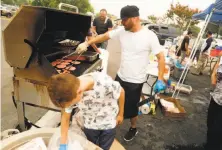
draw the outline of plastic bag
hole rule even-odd
[[[180,60],[176,60],[175,62],[175,66],[179,69],[184,69],[184,66],[178,61]]]
[[[16,129],[10,129],[3,131],[1,134],[1,140],[7,139],[8,138],[16,134],[20,133],[20,131]]]
[[[17,150],[47,150],[47,148],[43,140],[43,138],[39,137],[37,138],[36,138],[28,142],[22,146],[16,149]]]
[[[73,131],[74,130],[69,129],[68,133],[67,142],[68,146],[68,150],[88,150],[88,146],[89,142],[88,141],[85,137],[78,134]],[[58,130],[54,133],[49,142],[48,146],[48,150],[58,150],[60,145],[60,139],[61,135],[60,128],[58,128]]]
[[[99,56],[100,59],[102,59],[102,66],[103,70],[102,71],[103,73],[107,73],[108,63],[109,56],[109,52],[107,50],[100,48],[98,49],[102,52],[101,53]]]
[[[214,49],[221,50],[222,50],[222,46],[216,46],[216,48]]]

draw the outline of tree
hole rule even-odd
[[[187,6],[184,6],[182,5],[178,2],[175,6],[171,4],[170,8],[167,12],[167,17],[172,20],[175,24],[177,24],[180,29],[184,30],[188,27],[190,20],[191,22],[192,16],[193,14],[198,13],[201,11],[196,8],[197,9],[192,9]],[[198,21],[193,21],[192,20],[191,25],[194,25],[198,23]]]
[[[1,3],[12,5],[17,5],[28,4],[28,0],[0,0],[3,2]]]
[[[150,21],[152,23],[157,24],[158,19],[159,18],[153,15],[149,15],[151,16],[148,16],[148,21]]]
[[[89,2],[89,0],[62,0],[64,1],[69,1],[68,5],[69,4],[74,5],[78,7],[80,12],[82,13],[91,12],[93,13],[94,12],[94,8],[93,7]],[[65,3],[67,2],[63,2]]]
[[[90,12],[94,12],[94,10],[92,6],[89,2],[89,0],[33,0],[31,4],[31,5],[36,6],[41,6],[53,8],[57,8],[60,2],[63,3],[65,3],[76,6],[79,8],[79,12],[82,13]]]
[[[191,30],[193,35],[193,36],[197,37],[200,31],[200,28],[197,26],[194,25],[190,26],[189,30]]]
[[[163,17],[158,17],[154,15],[150,15],[149,17],[148,15],[148,21],[155,24],[165,24],[167,16],[166,18],[166,15],[161,16]]]
[[[42,6],[52,8],[57,8],[59,3],[59,1],[57,0],[33,0],[31,3],[31,5],[36,6]]]
[[[58,8],[58,6],[60,2],[65,3],[76,6],[79,8],[79,12],[83,13],[90,12],[94,12],[94,9],[90,3],[89,0],[2,0],[2,1],[4,4],[15,5],[29,4],[35,6],[42,6],[52,8]]]

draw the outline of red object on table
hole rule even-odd
[[[210,56],[215,57],[219,56],[219,55],[222,51],[222,50],[212,49],[210,52]]]

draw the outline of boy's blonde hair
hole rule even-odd
[[[49,95],[51,99],[52,103],[58,107],[62,107],[63,108],[65,103],[71,101],[77,97],[77,90],[79,89],[80,83],[79,79],[73,75],[69,74],[68,74],[62,73],[64,74],[53,75],[49,80],[47,88]]]

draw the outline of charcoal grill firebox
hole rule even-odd
[[[24,106],[25,104],[53,110],[60,110],[51,103],[46,87],[49,78],[53,75],[59,73],[57,69],[51,64],[54,60],[60,59],[70,53],[75,51],[77,45],[73,46],[64,46],[59,42],[69,39],[80,43],[84,41],[90,28],[91,18],[90,16],[83,15],[66,11],[46,8],[42,7],[22,6],[15,16],[11,20],[3,32],[3,39],[5,58],[7,62],[13,69],[14,74],[13,81],[14,88],[13,95],[17,105],[18,117],[20,128],[25,131],[25,115]],[[101,61],[98,57],[91,62],[87,61],[83,61],[78,65],[73,66],[77,69],[69,72],[77,76],[100,69],[101,65]]]

